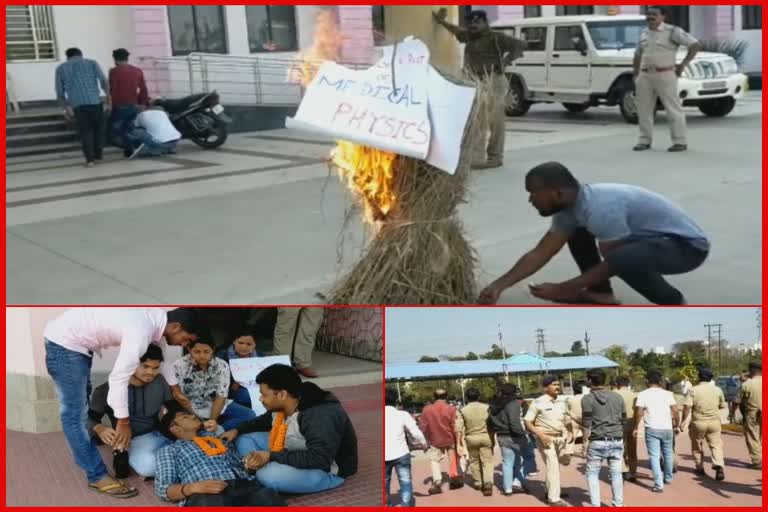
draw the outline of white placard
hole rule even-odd
[[[239,384],[247,389],[250,395],[253,410],[258,416],[267,412],[261,403],[259,386],[256,382],[256,378],[263,369],[274,364],[282,364],[291,366],[290,357],[286,355],[274,356],[231,359],[229,364],[233,379]]]
[[[295,117],[286,119],[286,127],[324,134],[332,137],[423,160],[451,174],[455,172],[457,167],[463,131],[468,119],[474,97],[474,88],[457,86],[443,79],[429,64],[429,50],[422,41],[409,37],[398,45],[384,48],[382,58],[373,66],[365,70],[353,70],[332,62],[324,62],[307,89]]]

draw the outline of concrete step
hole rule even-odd
[[[79,152],[81,147],[76,137],[73,141],[60,143],[42,144],[37,146],[7,147],[6,152],[6,156],[7,160],[24,157],[44,155],[50,155],[62,153]]]
[[[7,126],[6,131],[7,136],[48,133],[57,132],[74,132],[74,125],[72,125],[62,117],[57,120],[45,120],[41,121],[36,119],[28,122],[11,124]]]
[[[49,133],[28,133],[21,135],[14,135],[6,137],[6,146],[7,150],[34,147],[45,145],[65,143],[71,143],[79,141],[76,132],[66,131],[58,131]]]
[[[9,126],[19,124],[26,124],[32,122],[60,121],[65,119],[63,113],[62,109],[44,108],[37,109],[23,110],[21,112],[8,114],[6,120],[6,125]]]

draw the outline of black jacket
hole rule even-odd
[[[357,440],[354,428],[346,412],[337,398],[331,393],[320,388],[313,383],[305,382],[301,387],[299,406],[299,430],[306,440],[306,450],[271,452],[271,461],[302,469],[320,469],[329,472],[334,461],[338,466],[338,476],[345,478],[357,473],[358,459]],[[252,420],[240,424],[237,429],[240,434],[271,431],[273,419],[272,414],[268,412]]]
[[[525,436],[526,433],[522,423],[522,411],[518,401],[514,399],[507,400],[509,401],[501,400],[497,401],[491,404],[489,410],[489,416],[488,425],[498,436],[519,437]]]

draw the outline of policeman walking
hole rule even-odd
[[[679,27],[665,23],[667,8],[660,6],[652,6],[647,9],[648,28],[642,32],[633,62],[639,127],[639,141],[633,150],[643,151],[651,148],[653,137],[654,114],[658,98],[662,102],[670,122],[673,145],[667,150],[671,152],[687,151],[687,127],[681,99],[678,94],[678,78],[702,47],[696,39]],[[679,46],[688,47],[688,53],[681,63],[676,64],[676,57]]]
[[[683,425],[691,413],[692,419],[689,430],[692,446],[692,452],[696,467],[696,474],[705,475],[703,449],[705,440],[710,449],[712,465],[718,481],[724,480],[724,460],[721,427],[720,410],[727,407],[723,391],[718,387],[711,384],[713,377],[711,370],[701,368],[698,373],[700,383],[693,387],[685,399],[683,413]]]
[[[457,416],[456,427],[457,437],[465,442],[470,460],[470,467],[475,489],[481,490],[485,496],[491,496],[493,492],[493,451],[494,447],[493,438],[488,429],[489,405],[479,402],[480,394],[476,388],[471,388],[466,391],[467,405],[460,410]]]
[[[751,467],[755,469],[761,469],[762,465],[762,423],[761,419],[762,407],[762,367],[760,362],[754,362],[749,364],[749,369],[750,379],[743,384],[740,392],[738,400],[744,424],[744,434],[748,450],[752,461]]]
[[[484,146],[482,152],[473,164],[473,168],[478,169],[498,168],[503,165],[505,138],[505,100],[508,90],[508,84],[504,72],[504,67],[513,60],[521,56],[526,46],[525,42],[498,32],[492,31],[488,23],[486,11],[480,10],[472,11],[467,20],[467,28],[459,27],[446,22],[447,10],[443,9],[433,15],[434,21],[453,34],[460,43],[465,43],[464,68],[473,75],[481,77],[489,76],[492,82],[492,92],[498,100],[489,120],[490,137],[487,148],[487,161]]]

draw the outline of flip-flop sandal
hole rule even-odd
[[[116,498],[130,498],[138,495],[138,490],[134,488],[129,487],[122,483],[114,483],[99,487],[92,484],[87,485],[90,491]],[[116,493],[108,492],[118,489],[125,489],[125,492],[120,492]]]

